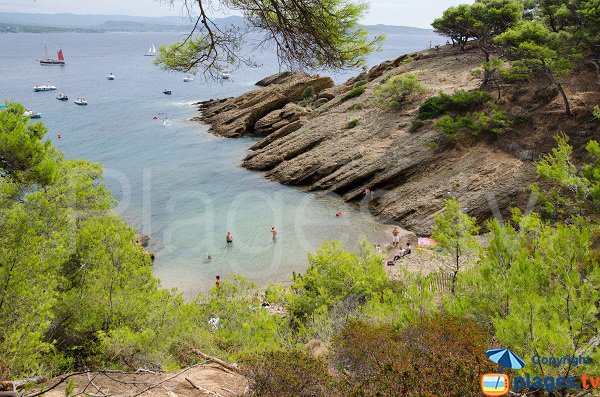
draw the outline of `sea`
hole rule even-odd
[[[245,53],[253,55],[259,67],[239,67],[227,81],[204,80],[200,75],[190,82],[183,82],[184,74],[164,71],[152,63],[154,58],[144,56],[152,43],[157,47],[182,39],[185,33],[65,33],[43,34],[0,34],[0,100],[16,101],[41,114],[48,131],[47,138],[70,159],[80,158],[102,164],[105,169],[105,182],[118,200],[116,211],[141,233],[152,238],[151,249],[155,252],[154,273],[166,288],[176,288],[189,298],[212,287],[216,275],[226,278],[238,273],[261,286],[274,282],[288,283],[292,274],[305,271],[308,265],[308,257],[327,241],[338,240],[347,249],[356,250],[360,240],[384,244],[390,239],[390,227],[373,217],[361,206],[345,203],[333,194],[308,193],[297,187],[284,186],[265,178],[262,173],[246,170],[239,165],[256,138],[226,139],[209,134],[207,126],[190,120],[198,114],[196,101],[235,96],[256,88],[254,82],[281,70],[273,49],[244,48]],[[382,51],[368,57],[369,66],[445,42],[440,36],[431,35],[389,35]],[[66,59],[66,66],[42,66],[36,61],[44,56],[44,44],[53,56],[60,47]],[[340,73],[320,72],[332,76],[338,83],[358,74],[358,69]],[[58,91],[33,93],[33,85],[49,83],[58,86]],[[77,106],[72,101],[78,97],[87,99],[89,106]],[[59,91],[66,93],[70,100],[65,102],[54,99]],[[226,244],[225,237],[228,231],[234,235],[234,244]],[[272,240],[271,229],[275,225],[279,231],[277,239]],[[171,96],[162,93],[165,88],[173,91]],[[115,74],[115,80],[109,82],[107,75]]]

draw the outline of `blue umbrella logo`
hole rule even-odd
[[[525,361],[509,349],[490,349],[486,351],[486,356],[493,362],[498,364],[502,368],[517,369],[521,369],[525,367]]]

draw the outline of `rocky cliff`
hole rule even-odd
[[[266,176],[283,184],[300,185],[309,190],[335,192],[348,201],[360,201],[366,188],[375,191],[375,198],[368,203],[371,212],[387,221],[394,221],[419,234],[429,234],[435,217],[449,196],[456,196],[468,213],[483,221],[493,215],[505,215],[511,206],[526,206],[530,198],[528,186],[535,178],[534,162],[554,145],[552,136],[561,131],[571,134],[575,143],[582,143],[598,134],[597,124],[592,123],[591,108],[600,102],[600,91],[595,77],[582,70],[564,82],[574,108],[575,117],[565,117],[558,94],[542,81],[507,83],[489,92],[496,97],[500,93],[497,105],[522,121],[519,125],[497,135],[471,137],[456,143],[448,141],[433,127],[433,121],[415,123],[419,107],[425,99],[442,91],[448,93],[479,88],[481,81],[474,72],[483,63],[476,49],[463,52],[450,47],[403,56],[377,66],[342,85],[334,86],[330,78],[289,73],[269,77],[259,84],[265,87],[235,98],[201,103],[202,121],[210,124],[213,133],[228,137],[257,135],[266,137],[252,147],[242,166],[266,172]],[[409,99],[400,109],[384,110],[374,106],[374,87],[391,76],[408,72],[415,74],[428,90]],[[298,104],[307,86],[313,86],[316,94],[307,108]],[[366,88],[363,94],[353,98],[343,96],[358,83]]]

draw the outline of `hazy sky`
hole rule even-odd
[[[165,1],[145,0],[98,0],[94,1],[86,0],[0,0],[0,11],[9,12],[70,13],[103,14],[120,14],[142,16],[156,16],[179,15],[179,8],[169,8]],[[445,8],[462,3],[472,3],[472,0],[370,0],[370,12],[363,22],[369,24],[386,24],[422,27],[428,27],[432,20],[441,14]]]

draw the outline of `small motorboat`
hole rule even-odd
[[[228,71],[223,71],[225,72],[221,73],[221,79],[226,80],[230,78],[231,77],[231,73]]]
[[[88,105],[88,103],[86,99],[84,98],[78,98],[73,102],[77,105],[84,106]]]
[[[193,77],[189,76],[185,76],[183,79],[184,82],[190,82],[194,80]]]
[[[30,118],[31,119],[39,119],[42,117],[41,113],[32,111],[31,109],[26,109],[26,111],[22,114],[25,116]]]
[[[56,100],[57,99],[61,101],[66,101],[68,100],[68,96],[64,93],[60,93],[56,96]]]
[[[170,90],[165,89],[164,91],[163,89],[163,94],[167,95],[171,95],[172,93],[172,91]]]
[[[35,92],[39,92],[56,90],[57,88],[56,86],[49,84],[45,84],[41,85],[36,85],[33,87],[33,91]]]
[[[112,73],[111,73],[107,76],[107,80],[115,80],[115,75]]]

